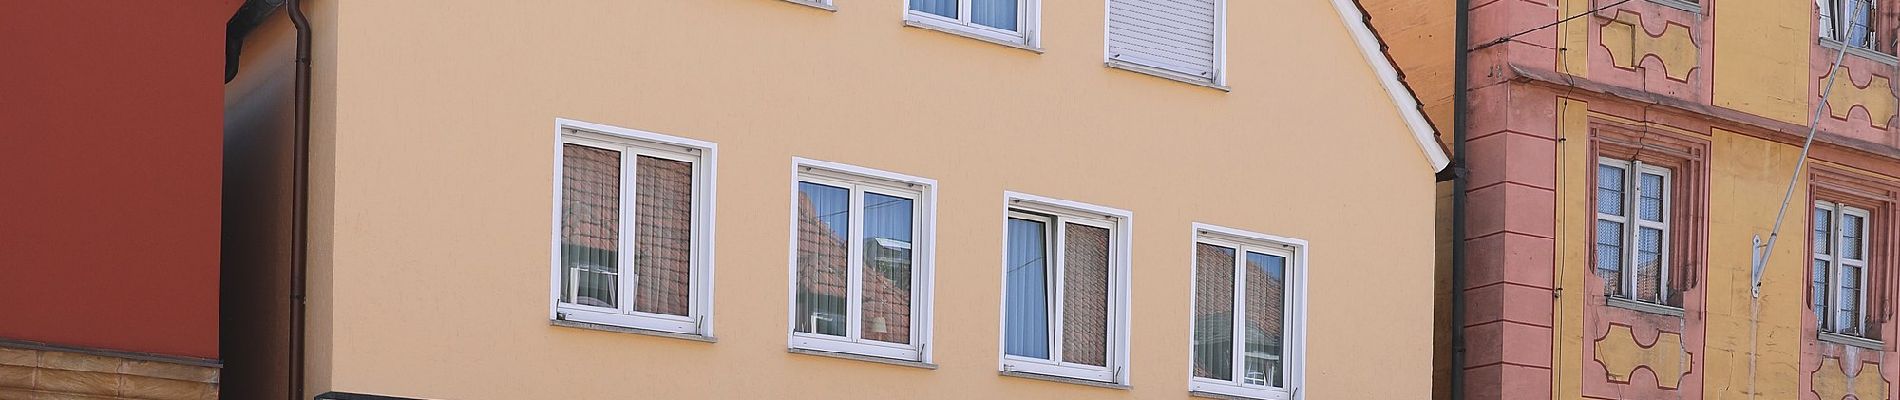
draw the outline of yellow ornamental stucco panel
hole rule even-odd
[[[1885,129],[1894,114],[1896,106],[1889,79],[1878,76],[1871,76],[1868,84],[1864,88],[1855,85],[1848,67],[1842,65],[1839,77],[1834,79],[1831,96],[1827,104],[1832,115],[1837,118],[1847,118],[1853,106],[1859,106],[1865,109],[1873,126]]]
[[[1659,387],[1671,389],[1677,388],[1684,372],[1687,359],[1681,349],[1681,335],[1676,333],[1663,332],[1658,335],[1654,342],[1645,347],[1634,336],[1630,327],[1622,325],[1612,325],[1605,337],[1597,341],[1595,351],[1598,360],[1605,366],[1611,380],[1621,382],[1628,382],[1635,368],[1647,368],[1656,375]]]
[[[1865,361],[1856,375],[1848,376],[1837,358],[1823,358],[1820,366],[1813,376],[1813,389],[1821,400],[1841,400],[1851,393],[1857,400],[1885,400],[1889,383],[1882,378],[1877,364]]]
[[[1722,3],[1720,7],[1714,7],[1714,60],[1713,64],[1714,100],[1716,105],[1790,123],[1805,124],[1808,93],[1809,52],[1814,36],[1811,29],[1814,3],[1801,1],[1739,1]]]
[[[1648,56],[1655,56],[1663,64],[1665,75],[1674,80],[1685,80],[1696,65],[1698,52],[1687,27],[1666,23],[1660,36],[1652,36],[1644,30],[1640,14],[1627,10],[1623,10],[1602,28],[1602,42],[1611,54],[1613,64],[1625,68],[1634,68],[1641,64],[1641,60]]]

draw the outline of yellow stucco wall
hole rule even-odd
[[[1714,50],[1713,101],[1716,105],[1794,124],[1806,124],[1809,104],[1808,76],[1810,49],[1813,43],[1814,3],[1797,1],[1742,1],[1725,3],[1714,8]]]
[[[1434,185],[1426,162],[1330,3],[1229,2],[1229,93],[1102,67],[1104,2],[1044,2],[1042,55],[901,25],[902,1],[838,0],[836,13],[775,0],[698,1],[487,2],[479,7],[446,1],[314,3],[319,25],[313,231],[310,394],[331,390],[446,399],[601,398],[833,398],[844,393],[909,398],[1185,398],[1188,356],[1190,222],[1203,222],[1311,240],[1306,398],[1425,398],[1430,389]],[[547,322],[553,123],[558,116],[718,143],[715,344],[551,326]],[[793,156],[852,164],[930,178],[939,181],[934,371],[786,353],[789,168]],[[997,376],[1002,191],[1011,190],[1133,210],[1132,390],[1108,389]]]
[[[1710,198],[1709,268],[1707,278],[1707,324],[1705,394],[1711,397],[1749,393],[1751,335],[1754,348],[1753,388],[1760,398],[1796,398],[1802,336],[1801,319],[1806,310],[1807,258],[1805,254],[1806,180],[1795,183],[1794,200],[1763,278],[1758,314],[1752,317],[1750,240],[1759,233],[1765,241],[1800,153],[1800,147],[1765,141],[1738,133],[1717,129],[1712,131]]]
[[[1804,251],[1805,180],[1796,184],[1795,202],[1765,273],[1759,304],[1751,304],[1751,239],[1759,233],[1765,240],[1801,149],[1715,128],[1711,133],[1709,231],[1706,303],[1706,335],[1702,347],[1689,350],[1704,352],[1701,365],[1689,366],[1703,372],[1703,398],[1746,396],[1751,389],[1762,398],[1796,398],[1806,274]],[[1559,98],[1563,105],[1557,119],[1563,141],[1559,148],[1558,256],[1555,272],[1564,295],[1554,310],[1555,366],[1552,399],[1581,399],[1583,381],[1604,379],[1585,372],[1582,346],[1589,345],[1595,336],[1586,337],[1583,310],[1592,249],[1588,241],[1594,218],[1588,169],[1596,163],[1589,148],[1588,103]],[[1644,349],[1598,347],[1598,360],[1642,358]]]

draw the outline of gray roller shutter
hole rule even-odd
[[[1151,67],[1214,80],[1218,72],[1217,0],[1110,0],[1109,5],[1108,40],[1108,58],[1115,61]]]

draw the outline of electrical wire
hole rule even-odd
[[[1548,28],[1588,15],[1596,14],[1599,11],[1620,5],[1628,2],[1631,0],[1621,0],[1614,3],[1595,8],[1586,12],[1570,16],[1551,23],[1499,38],[1495,40],[1474,47],[1470,49],[1472,51],[1479,50],[1511,41],[1516,37],[1539,30]]]

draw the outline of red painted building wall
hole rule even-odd
[[[241,0],[117,1],[0,0],[0,338],[102,349],[218,359],[218,310],[224,44],[225,24]]]

